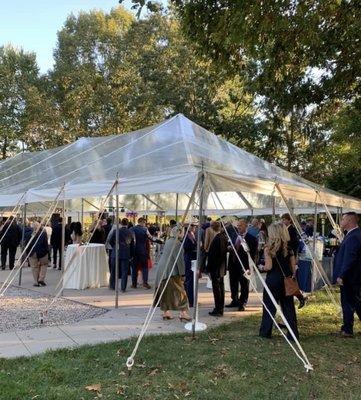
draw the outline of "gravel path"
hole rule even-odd
[[[10,287],[7,291],[4,297],[0,297],[0,332],[10,332],[22,330],[26,330],[43,326],[48,326],[70,324],[78,322],[82,320],[96,317],[108,311],[104,309],[83,304],[62,298],[58,298],[53,304],[44,320],[44,324],[40,325],[39,312],[44,311],[51,302],[53,298],[34,291],[15,287]]]

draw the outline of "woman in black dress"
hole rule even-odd
[[[272,223],[268,228],[268,238],[267,243],[264,249],[265,261],[265,265],[264,270],[267,271],[266,283],[276,301],[280,306],[283,313],[294,334],[298,338],[298,333],[296,313],[294,303],[293,296],[286,296],[285,292],[284,277],[294,277],[295,271],[295,259],[292,250],[288,248],[289,236],[287,229],[281,223]],[[263,306],[263,312],[259,335],[266,338],[271,338],[272,333],[273,321],[271,317]],[[263,302],[274,318],[276,312],[276,308],[264,288],[263,297]],[[287,334],[288,339],[293,340],[289,331]]]

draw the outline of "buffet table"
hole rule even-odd
[[[68,246],[65,255],[65,262],[63,280],[65,289],[74,289],[97,288],[108,285],[109,272],[106,252],[104,244],[91,243],[86,246],[82,246],[77,244]]]

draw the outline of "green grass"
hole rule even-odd
[[[78,349],[53,351],[37,357],[8,360],[0,360],[0,399],[12,400],[29,399],[45,400],[60,399],[139,399],[144,400],[167,399],[320,399],[361,399],[360,379],[361,375],[361,336],[351,339],[341,339],[331,335],[339,329],[340,320],[334,308],[326,300],[323,294],[319,294],[317,301],[312,301],[298,314],[301,342],[315,370],[306,374],[304,367],[281,337],[276,332],[272,340],[257,338],[260,316],[255,315],[207,331],[198,335],[196,341],[191,341],[189,334],[178,334],[146,337],[141,344],[132,373],[129,377],[124,364],[134,345],[135,339],[109,344],[83,347]],[[88,391],[84,387],[101,383],[101,392]]]

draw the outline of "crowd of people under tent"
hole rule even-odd
[[[243,218],[224,223],[220,220],[207,219],[198,229],[198,223],[192,223],[182,226],[173,220],[161,228],[157,223],[150,224],[142,217],[132,223],[126,217],[119,220],[119,246],[118,251],[120,288],[123,293],[128,289],[128,276],[131,275],[131,288],[135,289],[140,285],[146,289],[152,289],[148,282],[149,270],[156,259],[155,295],[154,305],[158,299],[164,321],[174,319],[172,311],[178,311],[180,320],[191,321],[189,308],[194,306],[194,273],[192,269],[192,261],[197,259],[197,246],[200,239],[200,269],[198,278],[205,274],[211,279],[215,308],[208,313],[213,317],[222,317],[226,308],[245,312],[249,298],[250,272],[252,264],[265,274],[265,281],[273,297],[280,306],[289,325],[297,338],[298,332],[294,296],[298,299],[298,309],[306,305],[306,298],[300,290],[288,296],[285,289],[285,277],[297,281],[297,265],[300,246],[317,231],[311,218],[301,223],[302,239],[293,224],[291,216],[285,213],[280,220],[267,225],[263,218],[252,218],[250,222]],[[22,260],[33,269],[34,286],[46,286],[46,272],[48,267],[62,269],[63,245],[85,243],[83,228],[80,222],[72,222],[63,227],[62,217],[58,216],[42,229],[37,219],[25,220],[25,227],[12,216],[3,219],[0,226],[1,268],[5,270],[7,258],[10,270],[14,268],[16,252],[19,246],[28,249]],[[361,231],[359,227],[357,214],[350,212],[343,215],[341,226],[346,236],[335,255],[333,281],[340,285],[343,322],[340,333],[344,337],[351,337],[353,333],[354,312],[361,320]],[[115,290],[116,225],[112,216],[96,219],[90,226],[87,233],[89,242],[104,244],[109,255],[109,289]],[[270,339],[276,309],[268,292],[263,290],[263,313],[259,335]],[[231,298],[230,304],[225,304],[224,278],[228,270]],[[288,339],[294,340],[288,331]],[[141,275],[142,283],[137,283]],[[335,237],[331,231],[330,237]]]

